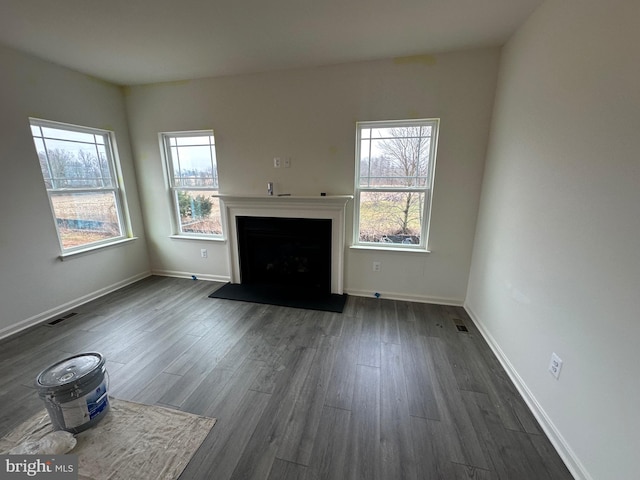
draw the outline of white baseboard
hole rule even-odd
[[[408,295],[403,293],[393,292],[378,292],[358,290],[350,289],[346,289],[345,292],[349,295],[365,297],[375,297],[375,293],[380,293],[380,298],[404,301],[422,303],[427,303],[456,306],[463,306],[463,301],[459,299],[440,297],[434,297],[414,295]]]
[[[72,309],[93,300],[115,291],[123,287],[136,282],[151,275],[150,271],[136,275],[102,288],[96,291],[75,299],[31,317],[5,328],[0,331],[0,340],[4,338],[8,337],[28,328],[35,326]]]
[[[229,282],[231,277],[227,276],[213,275],[198,273],[177,271],[165,270],[152,270],[151,273],[153,275],[170,277],[183,278],[187,278],[191,279],[194,275],[199,280],[221,282]]]
[[[491,334],[480,319],[466,302],[464,308],[503,367],[530,410],[536,419],[574,478],[578,480],[593,480],[586,469],[542,407],[524,381],[520,376]]]

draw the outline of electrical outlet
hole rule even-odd
[[[205,248],[201,249],[201,258],[207,258],[208,254],[208,253],[207,249],[203,249]]]
[[[563,362],[561,358],[555,353],[552,353],[552,354],[548,370],[556,379],[558,379],[562,366]]]
[[[291,158],[289,157],[285,157],[283,163],[284,168],[290,168],[291,164]]]
[[[374,261],[373,264],[373,271],[376,272],[380,272],[381,270],[381,262],[377,261]]]
[[[280,168],[281,166],[281,158],[279,157],[274,157],[273,161],[274,163],[274,168]]]

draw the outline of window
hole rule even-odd
[[[212,131],[195,131],[191,132],[167,133],[161,135],[163,144],[173,206],[176,230],[179,235],[198,236],[221,236],[222,232],[219,201],[214,195],[218,193],[218,180],[214,136]]]
[[[426,249],[439,120],[435,119],[373,122],[357,122],[356,167],[356,202],[354,240],[355,245],[415,249]]]
[[[111,243],[130,236],[125,219],[123,191],[118,182],[118,168],[117,159],[113,145],[113,133],[108,131],[76,126],[37,119],[30,119],[31,130],[54,218],[60,243],[63,253]]]

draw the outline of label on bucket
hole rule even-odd
[[[75,428],[88,422],[97,416],[107,408],[108,404],[108,398],[106,388],[106,381],[104,380],[100,385],[84,396],[61,405],[65,428]]]
[[[106,387],[106,380],[103,380],[99,386],[94,389],[92,393],[86,396],[87,402],[87,406],[89,414],[89,418],[92,419],[96,417],[106,409],[108,405],[108,399]]]

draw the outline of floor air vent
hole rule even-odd
[[[47,324],[52,326],[57,324],[63,321],[76,315],[78,314],[76,312],[72,312],[62,317],[52,321]]]
[[[462,319],[456,318],[452,318],[453,321],[456,327],[459,332],[469,332],[468,328],[467,328]]]

